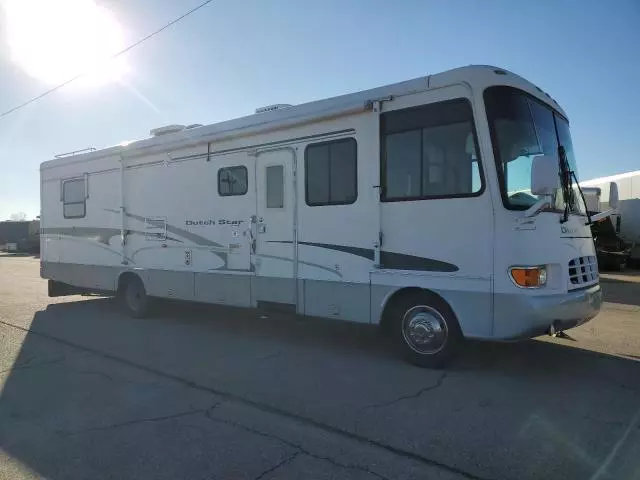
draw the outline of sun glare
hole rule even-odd
[[[124,38],[121,26],[111,12],[105,8],[96,4],[94,0],[9,0],[3,4],[5,12],[9,47],[12,59],[29,75],[48,84],[59,84],[80,74],[88,74],[82,79],[92,84],[101,84],[119,80],[128,68],[122,57],[110,58],[116,53],[124,48]]]

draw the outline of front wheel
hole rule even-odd
[[[409,362],[420,367],[441,368],[449,364],[453,359],[458,350],[462,340],[462,334],[455,315],[447,303],[436,295],[425,292],[423,294],[410,296],[399,302],[395,310],[392,328],[394,332],[395,342],[403,357]]]
[[[135,318],[143,318],[149,313],[152,302],[152,299],[147,294],[143,282],[136,276],[135,276],[128,279],[121,292],[121,298],[128,314]]]

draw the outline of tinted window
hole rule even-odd
[[[354,138],[340,140],[309,145],[305,152],[306,203],[311,206],[349,204],[355,202],[357,195],[357,146]]]
[[[247,193],[248,185],[248,179],[247,168],[243,166],[234,166],[222,168],[218,171],[218,192],[220,196],[226,196],[243,195]]]
[[[390,198],[407,197],[417,197],[421,195],[420,174],[422,166],[421,161],[421,130],[413,130],[413,131],[391,134],[386,139],[386,149],[387,165],[385,183],[386,189],[386,196]]]
[[[476,141],[470,104],[464,98],[420,107],[390,112],[382,115],[383,167],[382,171],[383,185],[383,200],[410,200],[473,195],[482,191],[481,168],[476,152]]]
[[[284,208],[284,169],[282,165],[266,166],[266,208]]]
[[[86,206],[84,202],[80,203],[64,204],[63,207],[63,214],[64,218],[80,218],[85,217],[86,210]]]
[[[79,179],[67,180],[63,182],[63,214],[64,218],[83,218],[86,214],[86,196],[85,181],[84,177]]]

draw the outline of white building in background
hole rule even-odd
[[[600,199],[606,199],[600,201],[600,211],[606,210],[610,207],[606,201],[609,197],[609,188],[610,182],[616,182],[618,186],[619,200],[618,215],[614,215],[612,219],[621,238],[626,242],[636,244],[632,251],[632,259],[636,262],[640,262],[640,170],[611,176],[598,178],[586,181],[579,184],[583,187],[596,188],[600,188]]]

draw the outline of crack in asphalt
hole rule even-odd
[[[22,370],[38,368],[51,366],[66,361],[66,356],[59,357],[51,360],[33,364],[31,363],[36,357],[34,356],[16,366],[15,364],[10,368],[0,371],[0,374]]]
[[[256,358],[255,360],[258,361],[263,361],[272,359],[277,357],[281,355],[283,353],[280,351],[269,354],[267,354],[261,357]]]
[[[283,460],[259,474],[254,480],[259,480],[263,478],[270,473],[271,473],[289,463],[299,456],[301,453],[300,451],[296,451],[291,455]]]
[[[160,377],[174,381],[188,388],[210,393],[219,397],[247,406],[252,407],[262,412],[278,415],[321,430],[330,433],[349,439],[353,441],[386,451],[403,458],[413,460],[422,464],[450,472],[472,480],[486,480],[487,477],[483,477],[449,464],[428,457],[414,451],[404,449],[360,434],[356,431],[321,422],[310,417],[299,414],[236,394],[205,385],[176,374],[169,373],[153,367],[138,363],[98,349],[73,342],[45,332],[40,332],[18,325],[13,324],[0,319],[0,324],[8,326],[82,351],[87,352]]]
[[[19,365],[20,367],[28,365],[39,356],[35,354],[28,356],[27,359],[22,361]]]
[[[367,473],[383,480],[390,480],[389,477],[384,476],[366,467],[360,465],[344,464],[331,457],[320,455],[309,450],[298,444],[274,434],[264,432],[235,421],[215,417],[211,414],[216,407],[213,407],[204,412],[206,417],[211,421],[220,423],[235,427],[250,433],[274,440],[278,441],[296,450],[296,454],[303,454],[321,461],[325,461],[340,468],[351,470],[356,470]]]
[[[83,434],[93,432],[120,428],[142,423],[148,423],[170,420],[182,417],[195,415],[204,413],[211,409],[216,407],[219,403],[218,401],[214,406],[205,408],[195,409],[164,416],[140,418],[103,426],[91,427],[73,431],[61,431],[55,432],[59,435],[65,437]]]
[[[417,398],[427,392],[437,389],[441,387],[446,377],[448,376],[449,372],[443,372],[434,384],[426,386],[411,394],[401,396],[389,401],[384,402],[380,403],[367,405],[361,410],[369,409],[382,408],[391,406],[403,401]]]
[[[354,431],[359,435],[361,435],[360,423],[363,420],[362,415],[366,410],[371,410],[379,408],[383,408],[391,406],[403,401],[417,398],[425,393],[441,387],[443,382],[450,372],[443,372],[434,384],[426,386],[411,394],[401,396],[385,402],[367,405],[362,407],[355,416],[353,427]]]

